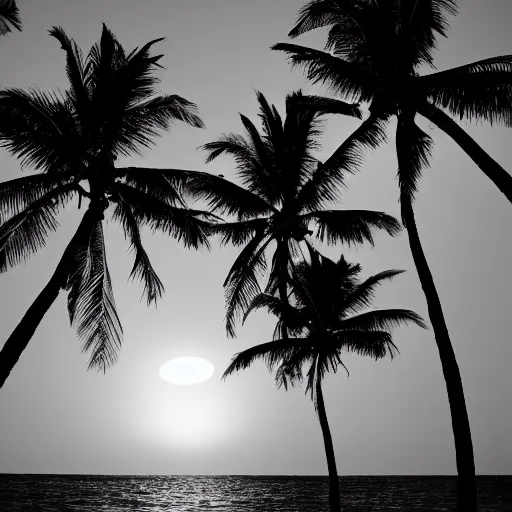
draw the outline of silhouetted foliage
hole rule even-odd
[[[322,83],[345,99],[369,103],[370,115],[384,123],[391,115],[411,117],[418,113],[436,124],[456,141],[512,202],[512,177],[493,160],[455,123],[440,109],[444,109],[457,118],[471,120],[476,119],[512,126],[512,55],[507,55],[486,59],[448,70],[420,76],[417,70],[423,65],[434,67],[433,53],[438,35],[446,36],[448,27],[446,15],[456,15],[457,9],[454,0],[418,0],[414,2],[402,2],[395,0],[360,1],[356,0],[311,0],[299,11],[298,20],[288,36],[295,37],[319,27],[329,27],[325,51],[284,43],[274,44],[273,49],[286,52],[293,66],[303,68],[314,83]],[[399,173],[402,194],[413,197],[420,173],[405,173],[403,168]]]
[[[19,9],[16,4],[15,0],[0,0],[0,36],[5,35],[11,32],[13,28],[21,32],[22,26]]]
[[[204,173],[191,173],[184,188],[197,198],[205,200],[213,212],[237,217],[236,221],[217,224],[212,230],[221,236],[221,243],[244,246],[224,282],[227,306],[226,323],[228,335],[235,337],[235,322],[261,290],[260,281],[267,269],[265,253],[273,242],[275,246],[266,291],[273,293],[279,288],[282,300],[286,297],[290,261],[299,248],[298,244],[310,237],[322,242],[355,244],[366,242],[373,244],[373,229],[382,229],[393,236],[399,233],[400,225],[394,218],[384,213],[364,210],[334,210],[326,208],[329,203],[340,200],[340,191],[345,185],[345,174],[354,172],[362,162],[365,148],[376,146],[382,135],[379,123],[365,124],[343,143],[337,151],[324,162],[320,162],[313,153],[318,150],[321,132],[320,117],[328,112],[343,113],[358,117],[360,112],[356,107],[336,100],[315,99],[306,109],[301,104],[302,95],[300,91],[286,97],[286,118],[282,119],[275,106],[271,106],[261,92],[257,94],[262,125],[262,134],[246,116],[240,115],[247,135],[228,134],[202,147],[208,152],[207,163],[226,153],[235,160],[237,176],[242,182],[241,186],[215,175]]]
[[[429,163],[432,141],[414,122],[417,113],[431,121],[453,138],[508,199],[512,202],[512,177],[477,144],[450,116],[470,120],[476,119],[512,126],[512,56],[507,55],[486,59],[449,70],[420,76],[418,70],[423,65],[434,67],[433,53],[438,35],[446,36],[448,27],[447,16],[456,14],[457,10],[454,0],[419,0],[412,2],[393,0],[310,0],[299,12],[298,20],[288,36],[294,37],[319,27],[329,27],[325,51],[284,43],[274,45],[273,49],[286,52],[293,66],[302,67],[312,82],[324,84],[343,98],[368,104],[370,115],[366,122],[378,121],[384,126],[391,116],[398,117],[396,139],[402,220],[408,231],[411,250],[426,298],[444,373],[451,410],[456,449],[459,480],[459,511],[470,512],[476,510],[476,484],[472,441],[461,378],[436,288],[419,239],[412,205],[422,171]],[[307,108],[306,96],[302,101]]]
[[[294,266],[290,279],[291,295],[289,301],[283,301],[274,294],[265,293],[254,297],[247,314],[256,309],[264,308],[278,317],[281,323],[285,317],[291,328],[292,339],[278,339],[279,333],[277,328],[273,341],[258,345],[235,355],[222,377],[247,368],[257,359],[263,359],[270,371],[275,371],[275,378],[278,388],[306,380],[306,392],[310,394],[318,414],[324,438],[330,480],[329,491],[331,511],[340,511],[339,487],[333,446],[325,409],[321,385],[323,379],[328,372],[336,372],[340,365],[348,372],[342,360],[342,354],[346,351],[379,359],[388,355],[392,357],[399,351],[392,341],[391,331],[393,327],[411,322],[425,328],[425,324],[417,314],[409,310],[395,309],[364,311],[370,304],[376,287],[384,281],[392,278],[404,271],[392,270],[382,272],[362,282],[357,279],[362,267],[347,262],[343,256],[336,263],[312,250],[310,262],[301,262]]]
[[[118,156],[136,154],[151,146],[156,135],[170,128],[172,122],[179,120],[195,127],[203,127],[196,105],[178,95],[158,95],[155,87],[159,81],[155,74],[162,56],[150,54],[158,38],[127,54],[110,29],[103,25],[101,39],[85,57],[74,41],[58,26],[49,32],[61,45],[66,55],[66,70],[70,87],[63,93],[45,92],[34,88],[27,90],[11,88],[0,91],[0,144],[21,161],[22,165],[34,168],[37,173],[0,184],[0,271],[5,271],[30,257],[45,245],[48,235],[58,228],[57,213],[75,197],[80,207],[83,199],[89,202],[86,216],[57,268],[60,276],[54,275],[52,298],[62,288],[68,291],[68,306],[71,322],[76,325],[85,350],[91,353],[89,366],[104,369],[115,361],[122,335],[121,325],[116,311],[107,264],[102,221],[106,210],[112,205],[112,218],[121,224],[135,257],[131,277],[142,280],[147,304],[157,302],[163,291],[163,285],[153,268],[142,244],[140,229],[144,226],[167,233],[190,248],[208,247],[208,213],[187,208],[181,196],[183,171],[114,167]],[[3,382],[32,335],[20,327],[2,349]],[[37,325],[54,299],[48,298],[37,307],[40,318],[29,320]]]

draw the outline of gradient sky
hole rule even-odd
[[[107,248],[117,305],[126,336],[118,364],[104,375],[86,371],[87,359],[68,320],[64,292],[51,308],[0,393],[0,472],[152,474],[327,474],[321,431],[311,402],[301,389],[277,390],[263,363],[257,363],[249,370],[222,383],[219,378],[234,353],[271,338],[274,320],[259,312],[238,330],[238,340],[225,338],[222,282],[238,250],[213,246],[212,252],[189,252],[171,239],[147,233],[144,244],[167,290],[157,310],[140,301],[142,286],[127,280],[133,261],[120,228],[111,222],[106,227]],[[197,103],[208,129],[200,130],[179,124],[143,157],[120,162],[156,167],[180,167],[232,175],[233,164],[227,157],[207,166],[197,147],[227,132],[243,132],[238,111],[255,118],[257,111],[254,89],[259,89],[283,112],[285,94],[300,87],[306,92],[322,92],[309,86],[299,71],[291,72],[283,54],[269,51],[270,44],[285,40],[303,0],[87,0],[18,0],[24,31],[0,39],[0,86],[66,88],[63,51],[46,30],[60,24],[86,51],[99,37],[103,20],[128,50],[157,37],[167,37],[154,51],[164,53],[161,92],[179,94]],[[418,226],[441,299],[462,374],[473,437],[478,474],[512,474],[512,392],[510,326],[512,307],[511,205],[461,150],[437,129],[420,120],[436,142],[432,168],[425,171],[416,203]],[[433,333],[412,327],[395,330],[395,340],[402,353],[392,363],[346,356],[350,379],[342,372],[325,379],[325,399],[340,474],[454,474],[455,460],[447,397]],[[458,0],[460,11],[435,57],[439,70],[491,56],[512,53],[512,4],[507,0]],[[33,260],[0,276],[0,340],[6,339],[50,276],[83,212],[72,209],[60,216],[61,229]],[[364,277],[389,268],[404,268],[407,272],[379,289],[376,307],[407,307],[428,318],[426,305],[404,234],[395,239],[379,234],[376,247],[345,251],[348,260],[362,263]],[[370,156],[363,172],[350,178],[345,207],[375,209],[399,216],[393,137],[388,144]],[[158,369],[166,360],[179,355],[203,356],[217,367],[212,380],[194,387],[177,388],[159,379]],[[463,125],[505,169],[512,160],[512,141],[510,129]],[[327,123],[321,158],[327,157],[358,124],[351,119],[335,119]],[[20,176],[20,166],[3,150],[0,154],[1,180]],[[321,47],[326,34],[321,31],[301,38],[298,42]],[[339,256],[340,246],[326,253]]]

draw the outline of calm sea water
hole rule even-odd
[[[244,512],[260,511],[271,512],[318,512],[327,510],[327,478],[320,477],[264,476],[99,476],[77,475],[24,475],[2,474],[0,478],[0,511],[5,512],[88,511],[189,512],[201,511]],[[455,503],[455,478],[440,476],[425,477],[403,476],[369,477],[340,477],[343,511],[348,512],[420,511],[429,512],[453,511]],[[478,476],[479,490],[479,504],[481,512],[512,512],[512,476]]]

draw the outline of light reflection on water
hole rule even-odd
[[[192,512],[209,510],[227,512],[243,511],[288,512],[318,512],[327,510],[327,479],[323,477],[249,476],[132,476],[40,475],[0,475],[0,502],[4,512],[17,511],[23,512],[34,511],[97,511],[122,512],[134,510],[141,512]],[[454,510],[455,482],[454,477],[367,477],[340,477],[340,487],[342,498],[342,507],[345,512],[365,512],[404,511],[445,512]],[[480,512],[503,512],[512,510],[512,477],[478,477]]]

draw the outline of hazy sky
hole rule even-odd
[[[263,363],[257,363],[249,370],[222,383],[219,378],[234,353],[271,338],[274,320],[263,313],[254,315],[233,341],[225,338],[223,280],[238,251],[228,248],[195,253],[162,236],[145,235],[145,246],[167,290],[157,310],[140,301],[142,286],[127,280],[133,261],[121,230],[111,222],[106,229],[108,257],[118,309],[126,335],[118,364],[104,375],[86,371],[87,356],[81,354],[79,341],[69,325],[64,292],[50,310],[0,393],[0,472],[155,474],[327,474],[321,431],[312,404],[301,389],[277,390]],[[232,175],[232,160],[221,159],[207,166],[197,147],[227,132],[242,132],[238,111],[255,118],[257,110],[254,88],[260,90],[283,112],[285,94],[300,87],[313,92],[299,71],[291,72],[283,54],[269,51],[270,44],[285,40],[302,0],[36,0],[18,0],[24,31],[0,39],[0,86],[66,88],[63,51],[46,30],[60,24],[86,51],[99,37],[103,20],[128,50],[158,37],[167,37],[154,51],[164,53],[161,92],[179,94],[197,103],[208,129],[200,130],[179,124],[143,157],[128,162],[153,167],[180,167]],[[416,203],[417,219],[424,246],[439,291],[462,374],[473,435],[477,472],[481,474],[512,473],[512,395],[510,317],[512,312],[511,235],[512,210],[505,198],[449,138],[424,122],[435,141],[433,166],[425,172]],[[395,330],[395,340],[402,353],[392,362],[345,357],[351,378],[342,373],[326,378],[324,395],[340,474],[435,474],[456,472],[448,402],[433,333],[412,327]],[[507,0],[458,0],[460,11],[435,58],[438,70],[487,57],[512,53],[512,4]],[[30,263],[0,275],[0,341],[6,339],[48,279],[76,227],[81,212],[72,211],[76,203],[60,217],[62,228]],[[426,306],[404,233],[397,240],[379,234],[376,247],[344,252],[349,260],[361,262],[365,276],[390,268],[402,268],[408,271],[380,289],[375,306],[409,308],[428,318]],[[394,146],[391,142],[371,155],[363,172],[351,179],[344,206],[380,210],[399,216]],[[179,355],[202,356],[212,361],[217,369],[211,381],[194,387],[177,388],[159,379],[158,369],[166,360]],[[464,125],[482,146],[507,169],[511,166],[512,148],[511,130]],[[358,124],[350,119],[330,120],[323,139],[325,159]],[[20,166],[3,150],[0,154],[1,180],[20,176]],[[298,40],[320,48],[326,33],[318,32]],[[327,254],[339,255],[339,247]]]

